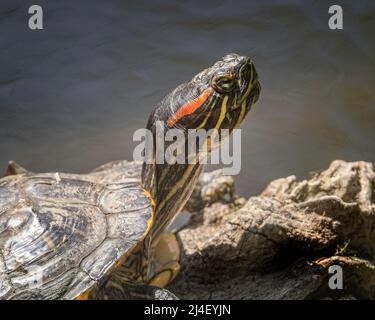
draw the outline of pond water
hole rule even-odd
[[[333,31],[328,28],[328,3],[324,1],[175,1],[166,0],[146,1],[101,0],[67,1],[41,1],[1,0],[0,7],[0,167],[5,169],[8,160],[13,159],[33,171],[54,171],[85,172],[107,161],[118,159],[131,159],[134,145],[131,138],[134,130],[143,127],[152,108],[166,93],[224,55],[233,52],[251,56],[255,62],[262,84],[261,98],[242,126],[242,171],[236,178],[238,193],[249,196],[259,193],[273,179],[293,174],[303,179],[311,171],[326,168],[333,159],[375,161],[375,41],[375,3],[371,1],[335,1],[344,9],[344,30]],[[44,30],[32,31],[27,28],[28,6],[36,3],[42,5],[44,12]]]

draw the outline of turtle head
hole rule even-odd
[[[210,67],[202,71],[187,82],[180,85],[166,96],[155,108],[149,118],[147,129],[152,132],[152,137],[146,140],[146,145],[152,146],[153,150],[151,163],[144,163],[142,173],[142,183],[145,189],[149,192],[155,203],[155,224],[152,229],[152,234],[158,234],[171,220],[174,215],[184,206],[192,191],[202,169],[202,164],[187,161],[180,163],[159,162],[160,149],[162,152],[162,160],[168,149],[172,149],[171,154],[182,155],[182,158],[188,159],[191,154],[187,147],[189,143],[189,130],[196,131],[200,129],[207,131],[229,129],[229,132],[240,125],[253,104],[258,100],[260,92],[260,86],[254,65],[250,58],[234,54],[230,54],[225,56]],[[167,135],[172,132],[176,137],[181,136],[184,144],[167,139]],[[158,139],[159,128],[163,129],[163,140]],[[215,140],[210,138],[203,141],[210,141]],[[215,136],[221,138],[220,134]]]
[[[212,113],[212,117],[210,120],[211,126],[217,129],[230,128],[241,123],[236,123],[242,107],[244,107],[245,111],[249,111],[251,107],[259,98],[261,88],[259,83],[258,76],[253,63],[249,57],[236,54],[230,54],[225,56],[208,69],[204,70],[194,77],[191,82],[203,92],[209,91],[211,95],[209,100]],[[223,121],[219,126],[217,120],[221,121],[220,116],[226,116],[227,121]]]
[[[204,70],[192,78],[192,80],[179,86],[167,96],[156,108],[154,113],[151,117],[151,124],[158,120],[165,122],[168,128],[194,129],[232,129],[239,126],[252,105],[258,100],[260,92],[260,86],[257,73],[253,63],[250,58],[234,54],[230,54],[225,56],[210,67]]]

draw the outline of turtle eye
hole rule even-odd
[[[224,75],[222,76],[214,77],[212,81],[212,86],[217,92],[222,93],[227,93],[233,90],[235,81],[234,82],[234,77],[231,75]]]

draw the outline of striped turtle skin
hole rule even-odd
[[[156,153],[155,147],[151,163],[141,163],[121,161],[105,164],[89,174],[47,173],[32,173],[14,164],[10,165],[4,178],[0,179],[0,299],[102,299],[125,298],[174,298],[173,294],[156,287],[164,287],[175,277],[179,269],[177,243],[172,237],[166,237],[170,242],[164,245],[162,240],[165,229],[189,199],[204,164],[160,164],[155,161]],[[148,120],[147,127],[155,137],[156,122],[163,122],[166,130],[178,128],[186,135],[187,129],[227,129],[232,130],[240,125],[260,94],[260,86],[254,65],[248,57],[230,54],[220,60],[171,92],[155,107]],[[165,148],[172,143],[165,141]]]

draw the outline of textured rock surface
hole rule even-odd
[[[299,181],[293,176],[272,181],[261,195],[246,200],[236,197],[233,190],[233,180],[229,177],[222,177],[218,171],[202,178],[187,208],[193,212],[193,217],[188,225],[178,233],[183,253],[181,274],[169,288],[181,298],[246,299],[288,299],[333,298],[354,299],[375,298],[375,269],[374,265],[375,245],[375,175],[371,163],[361,162],[349,163],[337,160],[333,162],[327,170],[313,174],[310,180]],[[339,265],[343,267],[344,290],[331,290],[328,286],[330,275],[328,270],[331,265]]]

